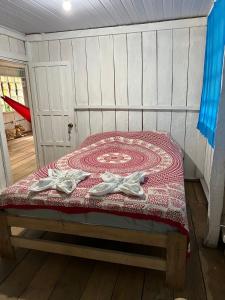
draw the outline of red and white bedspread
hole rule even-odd
[[[68,213],[76,213],[101,212],[141,219],[157,221],[171,225],[179,229],[180,232],[187,234],[188,232],[184,187],[183,168],[183,160],[182,153],[179,147],[166,132],[109,132],[91,136],[85,140],[79,149],[40,169],[35,173],[7,188],[0,196],[0,208],[34,209],[38,208],[58,210]],[[111,194],[98,199],[91,198],[88,192],[91,187],[101,182],[100,174],[107,171],[117,174],[126,175],[139,170],[144,170],[147,174],[143,187],[146,196],[144,200],[122,194]],[[47,170],[50,168],[55,168],[63,170],[74,168],[90,172],[91,176],[80,183],[75,191],[69,195],[54,190],[50,190],[37,193],[29,193],[28,188],[34,181],[47,176]]]

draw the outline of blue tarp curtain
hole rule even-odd
[[[207,31],[206,45],[205,58],[204,70],[203,85],[200,110],[198,123],[197,127],[200,131],[207,139],[210,145],[214,148],[215,140],[215,134],[217,119],[217,114],[218,110],[221,91],[221,85],[223,66],[224,55],[225,37],[225,0],[217,0],[208,18]]]

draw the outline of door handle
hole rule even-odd
[[[72,124],[74,123],[69,123],[68,126],[68,133],[71,134],[72,129],[74,125]]]
[[[74,125],[72,124],[74,123],[69,123],[68,126],[68,138],[70,142],[71,140],[71,132]]]

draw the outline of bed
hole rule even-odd
[[[182,151],[169,134],[162,132],[109,132],[93,135],[86,139],[77,150],[45,166],[29,176],[4,190],[0,196],[0,255],[10,258],[14,256],[14,247],[20,247],[62,254],[66,254],[80,257],[154,269],[166,272],[166,281],[171,287],[179,288],[184,285],[188,238],[188,227],[185,200]],[[11,235],[11,226],[62,233],[91,238],[156,247],[166,250],[166,257],[126,252],[115,249],[107,249],[83,245],[79,245],[39,239],[31,239]],[[106,171],[124,176],[137,171],[144,171],[146,175],[143,185],[145,196],[140,198],[119,193],[110,194],[100,197],[92,197],[89,192],[90,188],[102,181],[99,175]],[[81,169],[91,174],[88,178],[79,183],[76,189],[70,195],[51,189],[36,193],[30,193],[29,188],[36,181],[47,176],[49,169],[69,170],[74,169]]]

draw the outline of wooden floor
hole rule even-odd
[[[185,182],[186,189],[188,216],[191,235],[191,255],[188,260],[187,279],[185,290],[180,291],[176,291],[169,289],[165,286],[165,274],[160,272],[98,262],[87,260],[20,249],[17,249],[17,260],[14,262],[4,260],[0,262],[0,299],[24,299],[39,300],[50,299],[55,300],[59,299],[66,300],[78,299],[85,300],[104,300],[108,299],[135,300],[171,300],[179,297],[183,297],[190,300],[199,300],[208,299],[221,300],[225,299],[225,259],[221,248],[215,249],[204,248],[202,242],[206,228],[206,201],[201,187],[198,182]],[[45,235],[55,240],[59,240],[59,234],[28,231],[20,233],[23,235]],[[18,228],[13,231],[18,233]]]
[[[12,176],[13,178],[13,182],[15,182],[19,180],[33,172],[37,168],[36,165],[35,151],[34,146],[33,137],[30,133],[27,136],[20,138],[8,141],[8,146],[11,165]]]

